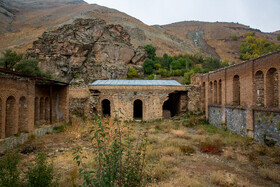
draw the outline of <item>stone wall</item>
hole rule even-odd
[[[235,133],[239,134],[243,136],[247,136],[246,122],[246,118],[247,114],[246,115],[246,110],[239,109],[235,108],[225,108],[226,120],[226,125],[228,130]]]
[[[268,139],[272,139],[278,142],[279,146],[280,144],[280,114],[279,112],[259,111],[255,111],[254,114],[254,139],[255,139],[259,141],[263,141],[264,137],[265,133],[267,138]]]
[[[200,93],[201,88],[197,86],[187,86],[188,93],[187,94],[188,99],[187,102],[187,107],[188,111],[196,111],[201,110],[201,97]]]
[[[222,122],[222,111],[220,107],[209,107],[209,122],[210,124],[215,126],[219,128],[222,128],[221,124]]]

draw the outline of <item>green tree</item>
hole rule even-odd
[[[39,76],[49,78],[51,79],[52,78],[51,73],[50,71],[45,72],[41,71],[39,67],[38,66],[38,62],[37,60],[33,60],[25,59],[23,60],[15,66],[16,71],[18,71],[22,73],[29,74],[27,75]]]
[[[3,52],[2,53],[3,57],[0,60],[0,66],[4,67],[5,69],[10,70],[22,59],[23,55],[24,54],[19,54],[14,51],[13,51],[9,49]]]
[[[144,45],[144,48],[146,51],[149,59],[154,60],[155,60],[156,54],[156,48],[154,46],[150,45],[146,45],[145,47]]]
[[[265,54],[271,52],[275,51],[280,49],[280,45],[272,42],[270,42],[263,38],[258,38],[255,36],[248,35],[245,39],[245,40],[240,46],[240,52],[242,53],[239,57],[243,60],[248,60],[252,58],[256,58],[257,57]]]
[[[130,67],[128,71],[127,76],[129,78],[137,77],[138,75],[137,69],[136,71],[133,67]]]
[[[149,75],[153,73],[154,73],[155,67],[154,69],[155,62],[151,60],[147,59],[144,63],[143,65],[144,73]]]

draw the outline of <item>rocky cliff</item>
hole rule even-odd
[[[33,47],[27,50],[27,57],[37,59],[39,60],[39,66],[44,70],[50,70],[55,77],[58,77],[67,82],[83,84],[87,84],[97,79],[111,79],[126,78],[129,67],[133,67],[141,72],[142,65],[147,56],[143,47],[134,48],[130,42],[130,35],[125,31],[121,25],[106,24],[105,20],[95,19],[77,19],[71,24],[65,25],[53,31],[46,32],[37,40],[33,43]]]

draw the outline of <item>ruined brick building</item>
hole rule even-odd
[[[201,109],[205,111],[210,123],[222,128],[226,128],[231,131],[246,136],[250,136],[257,140],[262,141],[265,135],[269,138],[274,140],[280,142],[280,96],[279,87],[280,55],[280,51],[271,53],[249,61],[212,72],[200,76],[200,80],[198,81],[201,87]]]
[[[105,115],[122,117],[123,119],[134,120],[132,119],[147,120],[160,119],[164,117],[168,118],[187,111],[187,88],[176,81],[172,80],[97,80],[89,86],[92,100],[95,101],[95,106],[93,110],[98,113]]]
[[[63,82],[48,79],[40,77],[36,77],[0,68],[0,139],[8,137],[23,132],[32,132],[34,129],[34,124],[43,123],[51,123],[61,121],[67,121],[69,118],[69,109],[68,105],[69,101],[68,92],[68,84]]]

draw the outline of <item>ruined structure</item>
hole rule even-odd
[[[155,119],[168,118],[186,111],[187,109],[187,91],[186,87],[173,80],[97,80],[89,86],[91,95],[92,109],[93,111],[104,115],[122,117],[123,119],[134,120],[132,119],[141,120],[151,120]]]
[[[43,123],[51,123],[61,121],[68,121],[69,117],[69,109],[68,84],[63,82],[48,79],[40,77],[36,77],[0,68],[0,139],[6,138],[13,135],[23,132],[32,132],[34,129],[34,124]]]
[[[271,53],[249,61],[205,74],[200,77],[201,95],[201,109],[206,112],[206,117],[209,118],[210,123],[222,128],[226,128],[231,131],[245,136],[249,136],[259,141],[263,140],[265,134],[267,138],[280,142],[280,96],[279,87],[280,55],[280,51]],[[197,78],[193,79],[197,82]]]

